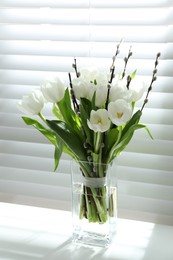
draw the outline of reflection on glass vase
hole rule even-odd
[[[72,210],[73,232],[73,236],[72,238],[74,243],[78,243],[94,245],[105,247],[108,247],[111,242],[116,231],[117,211],[117,186],[116,173],[113,171],[114,167],[109,165],[103,164],[94,164],[87,162],[77,161],[72,161],[71,167],[72,185]]]

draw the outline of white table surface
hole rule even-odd
[[[73,245],[71,242],[71,213],[64,211],[26,206],[4,203],[0,203],[0,259],[7,260],[37,260],[41,259],[48,260],[87,260],[91,259],[96,260],[167,260],[173,260],[173,226],[155,225],[157,224],[122,219],[118,219],[118,229],[114,241],[108,249],[98,247],[81,245]]]

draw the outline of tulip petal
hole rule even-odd
[[[132,109],[131,105],[124,100],[123,99],[119,99],[114,102],[110,102],[109,107],[108,105],[108,110],[109,116],[111,120],[115,125],[120,126],[124,125],[131,117],[132,115]]]
[[[87,120],[88,127],[95,132],[103,132],[107,131],[110,127],[110,121],[108,115],[108,113],[106,109],[99,109],[96,111],[93,110],[91,111],[90,120]]]

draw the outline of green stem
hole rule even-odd
[[[92,194],[96,207],[97,212],[101,223],[105,223],[107,220],[107,215],[106,198],[106,191],[105,187],[100,187],[102,188],[98,188],[100,190],[100,194],[98,196],[98,193],[96,189],[96,188],[90,188],[92,192]]]
[[[93,222],[104,223],[107,221],[107,216],[108,212],[107,211],[106,188],[103,184],[103,187],[88,187],[84,186],[83,189],[83,193],[81,196],[80,215],[80,219],[85,218],[87,218],[89,222]],[[96,132],[98,133],[94,133],[94,142],[93,161],[93,165],[96,170],[96,177],[100,178],[105,176],[105,171],[108,169],[102,163],[102,147],[101,147],[103,136],[101,132]],[[80,163],[80,165],[82,169],[83,175],[87,177],[93,177],[95,176],[91,176],[92,172],[92,168],[89,164],[84,162]]]
[[[43,122],[47,124],[47,122],[45,118],[42,114],[41,111],[39,114],[38,112],[38,116],[42,119]]]
[[[101,145],[102,133],[100,132],[96,132],[98,133],[94,133],[94,153],[98,154],[99,153],[100,145]]]
[[[102,164],[102,142],[103,136],[101,132],[96,132],[98,133],[94,133],[94,148],[93,161],[94,165],[97,169],[97,177],[102,177],[104,176]]]

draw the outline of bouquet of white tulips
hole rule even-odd
[[[81,168],[81,173],[84,177],[99,178],[105,177],[106,173],[106,169],[96,168],[97,164],[108,165],[123,151],[130,141],[135,131],[142,128],[146,129],[150,136],[151,135],[146,125],[140,123],[140,119],[142,114],[143,109],[148,100],[148,96],[156,77],[158,61],[160,54],[157,54],[150,84],[147,88],[143,82],[139,82],[136,78],[136,70],[130,75],[126,76],[126,68],[129,60],[132,55],[131,48],[129,51],[127,57],[124,58],[124,68],[121,74],[115,76],[115,62],[120,49],[118,44],[117,49],[108,72],[104,72],[92,67],[78,69],[75,58],[73,63],[74,74],[68,74],[69,82],[69,86],[65,87],[63,83],[58,77],[44,81],[39,89],[34,90],[29,96],[24,96],[22,100],[18,102],[18,108],[24,113],[38,115],[43,122],[43,124],[39,121],[32,118],[22,117],[25,123],[34,127],[44,135],[55,147],[54,160],[55,163],[54,168],[56,170],[61,156],[63,152],[69,155],[79,163]],[[106,207],[99,216],[99,207],[105,207],[105,202],[101,200],[97,201],[94,199],[93,203],[89,205],[86,202],[88,198],[84,198],[84,201],[81,207],[80,218],[87,217],[89,221],[103,223],[106,221]],[[47,120],[42,113],[42,109],[47,102],[52,102],[53,106],[52,112],[56,118],[53,120]],[[135,102],[144,96],[143,104],[140,110],[135,111]],[[92,188],[90,193],[98,193],[98,191]],[[103,194],[106,190],[102,187],[99,192]],[[92,207],[92,210],[87,209],[86,207]],[[92,216],[88,214],[92,211]],[[94,209],[97,214],[94,214]]]

